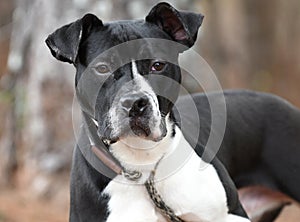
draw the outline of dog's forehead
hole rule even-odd
[[[170,39],[170,36],[168,35],[157,26],[144,20],[127,20],[123,21],[118,21],[110,22],[103,25],[108,27],[109,32],[108,34],[120,43],[132,40],[143,38],[159,38]]]
[[[94,64],[96,60],[101,60],[101,55],[112,58],[118,56],[118,57],[122,54],[121,50],[125,51],[125,56],[127,57],[134,56],[129,54],[146,53],[147,56],[159,53],[151,43],[152,42],[146,39],[162,39],[171,40],[170,36],[163,31],[157,26],[151,23],[149,23],[143,20],[130,20],[126,21],[119,21],[104,23],[103,27],[96,32],[91,35],[89,40],[90,44],[86,44],[87,50],[88,51],[87,58],[89,64],[92,60]],[[164,51],[161,46],[159,51]],[[123,43],[127,43],[130,42],[132,43],[124,45]],[[134,40],[140,40],[133,43]],[[122,45],[124,47],[115,47]]]

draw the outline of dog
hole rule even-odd
[[[76,69],[75,85],[77,89],[93,88],[93,86],[102,85],[96,93],[91,93],[95,102],[91,105],[90,98],[78,90],[78,96],[83,110],[84,120],[87,129],[82,130],[81,138],[74,150],[71,178],[71,194],[70,221],[132,221],[245,221],[249,220],[239,200],[234,182],[239,186],[251,184],[261,184],[276,188],[300,200],[299,183],[300,163],[299,159],[300,149],[300,111],[285,101],[273,95],[246,91],[229,91],[224,93],[227,108],[227,121],[224,138],[217,156],[211,155],[208,162],[203,155],[210,131],[211,113],[208,100],[217,98],[223,93],[199,94],[191,96],[197,109],[201,125],[194,121],[194,116],[177,114],[174,103],[178,96],[181,79],[181,71],[176,61],[180,53],[193,46],[197,38],[197,33],[203,19],[201,14],[177,10],[168,3],[159,3],[152,8],[144,20],[121,21],[104,23],[93,14],[88,14],[76,21],[58,29],[47,37],[46,43],[54,57],[59,60],[73,64]],[[115,69],[116,64],[120,63],[118,55],[98,56],[121,44],[140,39],[146,39],[143,44],[138,44],[130,50],[121,51],[128,61]],[[147,39],[168,40],[183,46],[168,49],[166,45],[148,44]],[[191,108],[184,96],[176,102],[188,113]],[[142,54],[146,51],[151,55],[151,59],[138,60],[135,54]],[[194,148],[191,144],[193,132],[199,132],[197,144]],[[173,81],[156,81],[150,78],[151,75],[168,78]],[[183,132],[180,122],[190,122],[189,129]],[[166,51],[174,62],[169,62],[161,58]],[[176,156],[188,154],[183,162],[176,162]],[[162,95],[157,90],[171,94],[169,99]],[[90,87],[83,79],[93,79]],[[91,145],[98,146],[92,153]],[[200,169],[201,164],[206,165]]]

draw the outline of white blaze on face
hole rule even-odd
[[[138,72],[137,66],[135,61],[132,61],[131,66],[132,64],[132,68],[133,80],[135,83],[139,88],[140,92],[145,94],[148,96],[151,106],[153,110],[153,117],[154,123],[155,125],[151,127],[152,134],[160,134],[161,132],[159,125],[160,127],[161,114],[159,108],[159,104],[157,99],[157,95],[155,93],[153,89],[143,76]],[[156,135],[154,136],[158,136],[160,135]]]
[[[141,74],[139,74],[136,63],[135,61],[132,61],[131,66],[132,66],[132,70],[133,80],[140,91],[141,92],[147,95],[148,97],[154,112],[157,113],[156,111],[159,111],[159,107],[157,97],[152,88],[146,80]],[[158,112],[159,113],[159,117],[160,117],[160,113]]]
[[[132,81],[125,83],[123,87],[118,91],[116,98],[121,98],[122,95],[130,93],[146,95],[148,97],[151,108],[153,112],[152,117],[149,121],[149,125],[151,132],[151,137],[156,138],[160,137],[161,133],[162,133],[160,128],[161,120],[161,114],[159,108],[159,104],[157,99],[157,95],[155,93],[153,89],[147,81],[138,71],[136,61],[131,62]],[[119,110],[120,103],[121,102],[117,100],[113,102],[112,106],[109,111],[109,118],[112,129],[112,136],[115,136],[119,134],[120,124],[124,124],[124,118],[129,116],[124,117]]]

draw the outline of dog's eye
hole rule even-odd
[[[164,62],[160,62],[156,61],[158,62],[154,62],[151,67],[151,71],[154,72],[159,72],[163,70],[166,64]]]
[[[108,66],[104,64],[103,64],[96,66],[95,69],[98,73],[103,74],[105,74],[109,72],[110,70]]]

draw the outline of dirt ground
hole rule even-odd
[[[62,197],[60,201],[54,200],[41,200],[33,197],[28,194],[28,192],[14,189],[6,190],[0,190],[0,222],[60,222],[64,222],[68,221],[68,196]]]

